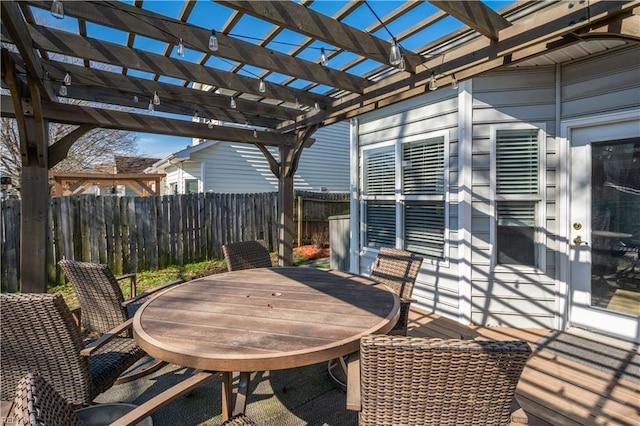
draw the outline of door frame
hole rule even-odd
[[[640,121],[640,112],[636,109],[612,113],[595,115],[576,119],[564,120],[560,121],[559,154],[559,212],[568,212],[568,214],[558,214],[559,230],[559,248],[558,279],[556,285],[557,294],[556,305],[557,312],[556,325],[558,330],[565,330],[572,324],[571,311],[572,304],[571,295],[571,228],[571,196],[570,192],[571,176],[571,135],[574,130],[589,127],[600,127],[605,125],[631,121]],[[640,336],[636,335],[635,341],[640,340]]]

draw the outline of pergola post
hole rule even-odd
[[[294,214],[294,180],[295,170],[292,169],[293,158],[296,150],[289,148],[282,147],[280,150],[280,163],[278,205],[278,258],[280,266],[291,266],[293,263],[293,249],[294,227],[293,212]]]

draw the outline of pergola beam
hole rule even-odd
[[[50,121],[67,124],[89,124],[104,128],[187,137],[192,138],[212,139],[242,143],[254,143],[258,142],[275,146],[293,146],[296,136],[269,132],[257,131],[255,137],[253,130],[220,126],[209,129],[205,124],[179,120],[99,108],[49,102],[43,101],[43,117]],[[15,118],[12,101],[9,96],[2,95],[0,99],[2,116]]]
[[[169,43],[175,43],[180,37],[188,48],[205,53],[209,53],[208,42],[211,30],[188,24],[117,1],[105,1],[101,2],[65,2],[65,13],[71,16],[124,31],[132,32]],[[230,37],[218,32],[219,48],[215,55],[243,63],[275,71],[285,75],[290,75],[332,87],[336,87],[355,93],[361,93],[363,88],[368,86],[372,83],[361,77],[328,68],[310,61],[303,60]],[[45,9],[49,9],[51,3],[42,1],[28,1],[31,5]],[[162,30],[157,29],[162,25]]]
[[[440,1],[430,0],[429,2],[453,17],[461,21],[471,28],[488,38],[494,40],[498,40],[498,35],[501,30],[511,25],[511,23],[499,14],[488,7],[479,1]]]
[[[321,40],[330,44],[384,64],[388,64],[392,44],[368,33],[316,12],[304,6],[292,1],[280,1],[268,2],[237,0],[223,0],[218,3],[228,6],[243,13],[248,14],[272,23],[280,27],[292,30],[317,40]],[[403,50],[407,71],[414,72],[423,59],[421,56],[407,50]]]

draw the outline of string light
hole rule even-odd
[[[316,101],[314,105],[315,112],[316,111],[320,111],[320,106],[318,102]]]
[[[452,74],[452,79],[451,86],[454,90],[458,89],[458,82],[455,76],[455,74]]]
[[[150,112],[154,112],[155,110],[155,108],[152,100],[150,98],[148,109]]]
[[[209,129],[213,129],[214,125],[214,121],[213,119],[209,119],[208,124],[207,122],[207,126]]]
[[[402,60],[402,55],[400,47],[394,42],[390,50],[389,60],[391,65],[396,66],[400,65]]]
[[[184,57],[184,44],[182,38],[181,39],[180,37],[179,42],[177,49],[177,55],[180,57]]]
[[[219,43],[216,34],[215,30],[212,29],[208,44],[209,50],[214,52],[218,51],[219,47]]]
[[[434,91],[437,90],[438,87],[436,77],[433,71],[432,71],[429,83],[429,89],[430,91]]]
[[[63,85],[60,86],[59,92],[60,96],[67,96],[68,92],[67,91],[67,86],[63,84]]]
[[[160,98],[157,91],[155,91],[153,97],[153,104],[156,105],[160,105]]]
[[[324,48],[321,48],[321,56],[320,61],[321,65],[326,66],[328,66],[329,62]]]
[[[295,105],[296,109],[301,109],[301,105],[297,97],[295,100]]]
[[[136,103],[138,103],[139,99],[137,94],[134,94],[133,98],[133,102]]]
[[[63,80],[64,84],[68,86],[69,85],[71,84],[71,75],[67,72]]]
[[[255,130],[254,128],[253,133],[254,138],[257,138],[258,136],[256,129]]]
[[[197,110],[195,110],[193,117],[193,121],[199,121],[199,118]]]
[[[398,66],[398,69],[401,71],[405,71],[406,69],[406,65],[404,56],[402,56],[400,62]]]
[[[230,100],[230,106],[232,109],[236,109],[237,105],[237,103],[234,96],[232,96]]]
[[[266,92],[266,85],[263,79],[260,79],[259,86],[259,92],[264,93]]]
[[[53,0],[51,7],[51,15],[55,18],[59,19],[63,19],[64,17],[64,7],[62,1],[63,0]]]

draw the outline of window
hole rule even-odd
[[[544,170],[542,158],[543,132],[537,128],[504,128],[495,130],[495,218],[495,262],[499,265],[516,265],[529,266],[543,269],[544,253],[540,234],[537,230],[542,228],[543,220],[542,216],[543,200],[541,176],[540,170]]]
[[[194,194],[199,192],[198,189],[198,180],[196,179],[189,179],[185,180],[185,194]]]
[[[373,247],[387,246],[395,247],[398,240],[402,248],[436,259],[445,259],[445,245],[446,215],[445,195],[446,157],[445,142],[446,132],[432,137],[362,148],[363,222],[363,240],[366,246]]]

